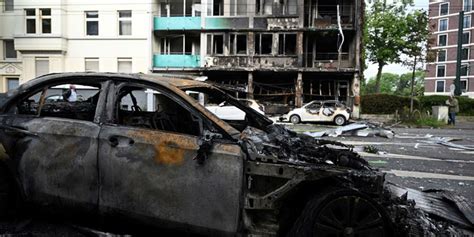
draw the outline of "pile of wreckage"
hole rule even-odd
[[[329,129],[324,131],[316,132],[307,132],[304,134],[314,137],[325,137],[323,136],[337,137],[342,135],[346,136],[350,136],[369,137],[378,136],[388,138],[393,138],[395,134],[390,128],[382,127],[384,126],[378,124],[366,122],[367,123],[354,123],[336,128],[337,129]]]

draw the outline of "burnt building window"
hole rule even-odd
[[[272,52],[273,39],[273,35],[271,34],[255,34],[255,54],[261,54],[259,55],[267,54],[271,54]]]
[[[277,52],[281,55],[296,55],[297,35],[295,34],[279,34],[279,52]]]
[[[243,16],[247,15],[247,0],[230,0],[230,15],[233,16]]]
[[[224,35],[222,34],[208,34],[207,37],[207,43],[208,47],[207,50],[209,55],[220,55],[224,54]]]
[[[235,54],[246,55],[247,53],[247,35],[245,34],[231,34],[230,37],[230,54]]]
[[[256,13],[262,15],[271,15],[272,13],[273,8],[273,4],[274,0],[255,0],[256,2]]]
[[[214,0],[213,6],[212,9],[213,16],[220,16],[224,15],[224,0]]]

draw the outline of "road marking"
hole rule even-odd
[[[406,155],[400,154],[387,153],[382,155],[369,153],[365,152],[357,152],[363,157],[382,158],[387,158],[402,159],[417,160],[436,161],[442,162],[442,161],[446,162],[461,163],[474,163],[474,161],[468,160],[448,160],[432,158],[417,156]]]
[[[440,179],[453,180],[457,180],[474,181],[474,177],[470,176],[451,175],[445,174],[434,173],[422,172],[414,171],[394,170],[389,170],[384,172],[388,173],[393,174],[400,177],[404,177],[425,178]]]

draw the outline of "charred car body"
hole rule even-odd
[[[19,201],[53,210],[71,210],[108,217],[123,217],[152,226],[175,228],[207,235],[323,236],[332,234],[350,236],[388,236],[449,230],[454,231],[451,225],[466,229],[472,228],[472,209],[464,199],[452,198],[454,205],[432,192],[424,206],[428,213],[419,211],[408,197],[427,199],[427,195],[384,184],[384,174],[373,169],[349,147],[341,143],[319,140],[294,133],[274,124],[265,117],[209,84],[188,80],[155,77],[137,74],[84,73],[49,74],[27,82],[3,98],[0,117],[0,139],[7,153],[0,161],[0,209],[6,210]],[[244,121],[222,121],[189,95],[189,91],[202,93],[207,101],[216,103],[229,102],[246,113]],[[91,89],[81,102],[46,102],[45,98],[54,92],[51,88],[69,84],[81,85]],[[433,217],[445,220],[443,225],[430,225]]]

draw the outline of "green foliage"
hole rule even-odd
[[[369,114],[393,114],[397,111],[401,112],[405,109],[410,106],[410,98],[401,96],[385,94],[372,94],[368,95],[361,96],[361,107],[362,113]],[[418,102],[416,99],[414,102],[415,107],[418,107]]]
[[[380,89],[381,93],[388,94],[405,96],[409,96],[411,91],[410,84],[412,73],[407,73],[400,75],[395,74],[391,73],[383,73],[380,80]],[[424,71],[417,71],[415,74],[415,95],[422,95],[424,91]],[[362,95],[372,94],[376,93],[376,82],[375,78],[370,78],[363,86],[361,89]]]
[[[404,124],[412,125],[418,127],[429,127],[438,128],[443,127],[448,125],[443,121],[440,121],[434,118],[425,116],[425,117],[413,120],[404,121]]]
[[[434,95],[432,96],[425,96],[419,97],[420,107],[422,111],[430,111],[431,113],[432,107],[433,106],[441,106],[446,105],[446,100],[448,100],[448,96]],[[461,97],[455,97],[458,99],[460,111],[458,114],[460,115],[469,116],[474,116],[474,99],[471,99],[467,97]]]

